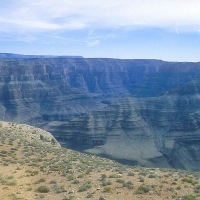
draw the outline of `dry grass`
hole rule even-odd
[[[189,172],[179,170],[161,169],[154,169],[138,167],[127,167],[109,160],[77,152],[62,148],[55,148],[32,139],[27,139],[26,127],[11,123],[6,126],[0,126],[0,200],[32,200],[36,199],[53,200],[68,200],[72,199],[77,200],[88,199],[97,200],[101,198],[108,200],[124,199],[122,200],[139,199],[157,200],[164,199],[183,199],[187,200],[200,199],[200,188],[199,173]]]

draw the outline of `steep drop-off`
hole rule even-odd
[[[24,122],[41,127],[51,132],[62,145],[79,150],[106,156],[128,163],[136,163],[148,166],[154,166],[173,167],[196,170],[200,170],[199,144],[200,138],[199,130],[200,124],[199,87],[200,63],[177,63],[154,60],[130,60],[106,59],[62,58],[16,59],[0,59],[0,116],[1,120],[9,121]]]

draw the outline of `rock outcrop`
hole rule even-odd
[[[130,60],[108,59],[59,58],[21,59],[0,59],[0,120],[19,122],[31,124],[51,132],[62,145],[78,150],[105,156],[132,164],[136,163],[147,166],[174,167],[196,170],[200,170],[199,146],[200,136],[199,132],[200,126],[200,93],[200,63],[176,63],[157,60]]]
[[[21,139],[24,141],[26,141],[30,144],[35,144],[45,146],[49,146],[52,148],[60,148],[61,146],[55,138],[48,132],[39,128],[36,128],[32,126],[24,124],[15,123],[0,121],[0,136],[3,133],[5,137],[5,133],[7,133],[7,138],[10,134],[11,137],[11,135],[16,138]]]

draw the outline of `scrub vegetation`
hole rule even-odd
[[[12,123],[7,123],[1,122],[0,129],[0,200],[32,200],[36,199],[53,200],[80,200],[85,199],[100,200],[107,199],[111,200],[120,199],[126,200],[135,199],[150,199],[154,200],[167,199],[193,200],[200,199],[200,174],[197,172],[192,172],[170,169],[146,168],[137,166],[131,167],[125,166],[116,162],[103,158],[99,158],[95,156],[74,151],[56,146],[51,146],[31,138],[30,129],[25,126]],[[32,132],[40,130],[32,128]]]

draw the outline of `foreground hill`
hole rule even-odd
[[[150,199],[154,200],[167,199],[176,199],[187,200],[200,199],[200,174],[198,173],[175,170],[152,168],[132,167],[128,167],[109,160],[85,154],[62,148],[52,136],[45,131],[30,126],[13,123],[4,122],[0,122],[0,200],[32,200],[36,199],[53,200],[79,200],[89,199],[96,200],[112,200],[121,199],[125,200],[132,199]]]
[[[62,146],[73,149],[110,157],[126,163],[135,164],[152,167],[172,167],[200,171],[200,112],[199,91],[200,63],[190,63],[166,62],[159,60],[131,60],[109,59],[63,58],[24,58],[18,55],[14,58],[0,59],[0,120],[25,123],[39,127],[51,132]]]

